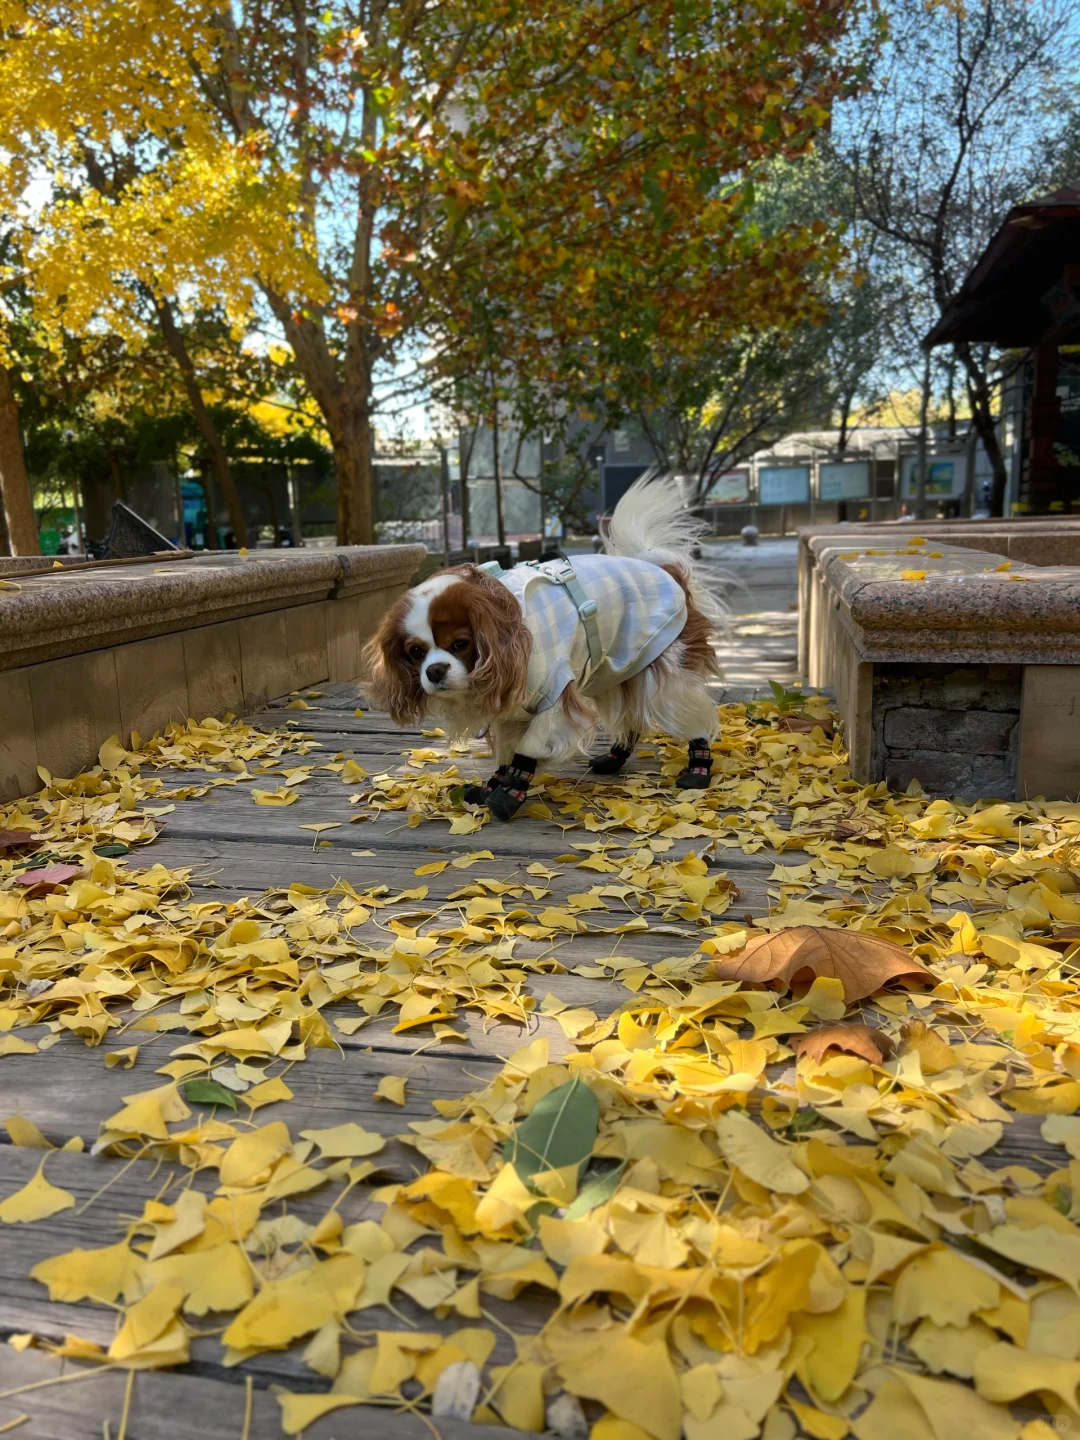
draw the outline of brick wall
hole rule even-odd
[[[1005,665],[878,665],[874,666],[872,714],[873,720],[871,775],[885,779],[894,789],[904,790],[913,778],[929,793],[972,799],[994,796],[1010,797],[1015,793],[1022,667]]]

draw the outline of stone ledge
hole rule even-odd
[[[799,672],[808,677],[815,633],[821,624],[816,611],[821,599],[818,571],[818,554],[823,550],[848,551],[867,548],[908,548],[913,534],[930,542],[925,548],[971,550],[1009,560],[1039,567],[1080,566],[1080,520],[1037,517],[1029,519],[954,520],[905,523],[869,521],[851,524],[801,528],[798,533]]]
[[[866,536],[864,545],[849,533],[806,537],[806,547],[815,564],[801,597],[801,620],[807,647],[806,675],[812,685],[834,688],[844,722],[854,777],[863,784],[883,780],[901,789],[914,778],[928,791],[967,799],[1031,797],[1074,799],[1080,788],[1080,570],[1070,567],[1037,567],[937,541],[914,548],[906,535]],[[903,570],[925,571],[925,579],[902,580]]]
[[[424,549],[418,545],[291,554],[268,552],[255,558],[210,556],[172,564],[164,575],[120,566],[95,571],[93,584],[85,583],[86,572],[26,582],[19,591],[0,590],[0,802],[37,789],[39,765],[58,776],[69,776],[94,763],[101,743],[111,735],[152,734],[172,721],[257,711],[273,698],[326,681],[351,681],[360,677],[362,647],[390,605],[404,593]],[[13,657],[30,652],[30,663],[13,663]],[[55,623],[68,627],[59,634],[44,628]],[[13,631],[10,615],[15,614],[23,628]]]
[[[873,545],[856,551],[832,537],[813,537],[808,544],[816,559],[816,582],[824,592],[810,603],[832,606],[863,660],[939,662],[1080,663],[1080,571],[1072,567],[1040,567],[1013,561],[1004,572],[996,555],[938,543],[931,553],[913,553],[908,546],[875,535]],[[926,571],[926,578],[917,582],[900,578],[904,570]]]
[[[427,552],[421,545],[391,545],[327,550],[255,551],[247,555],[211,552],[194,558],[163,561],[160,566],[120,565],[68,572],[57,570],[22,578],[0,592],[0,671],[208,625],[326,600],[350,599],[405,588]]]

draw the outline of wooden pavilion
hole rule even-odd
[[[1036,200],[1014,207],[923,344],[929,349],[944,344],[986,344],[1026,353],[1018,396],[1018,442],[1021,448],[1018,491],[1013,494],[1015,513],[1080,513],[1080,189],[1063,188]]]

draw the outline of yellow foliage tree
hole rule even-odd
[[[28,223],[35,290],[66,326],[129,325],[132,281],[161,297],[215,293],[234,311],[253,305],[257,291],[286,338],[331,439],[337,479],[339,540],[354,543],[372,539],[371,466],[378,375],[411,361],[453,372],[460,356],[479,370],[499,368],[512,338],[513,364],[537,367],[554,382],[590,363],[589,326],[677,330],[681,316],[703,311],[726,326],[753,324],[819,255],[825,227],[764,241],[749,221],[755,182],[771,158],[805,153],[854,70],[840,54],[857,0],[775,0],[761,11],[735,0],[337,0],[268,0],[256,7],[223,7],[209,0],[0,0],[0,149],[11,156],[0,180],[0,197],[17,206],[43,167],[56,181],[53,197]],[[133,156],[132,174],[110,194],[86,181],[89,148]]]

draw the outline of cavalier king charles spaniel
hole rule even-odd
[[[688,762],[675,783],[683,789],[706,788],[711,776],[711,743],[718,730],[718,708],[707,686],[720,672],[713,642],[724,608],[702,584],[690,557],[701,528],[684,510],[676,481],[641,479],[621,499],[605,529],[602,554],[517,565],[504,573],[466,563],[435,575],[408,592],[391,608],[365,652],[371,696],[400,724],[417,723],[431,713],[456,737],[488,731],[498,768],[486,784],[466,787],[465,800],[486,804],[497,818],[508,821],[524,801],[538,764],[586,750],[599,728],[612,738],[611,749],[590,759],[592,771],[611,775],[622,769],[642,734],[657,730],[688,742]]]

